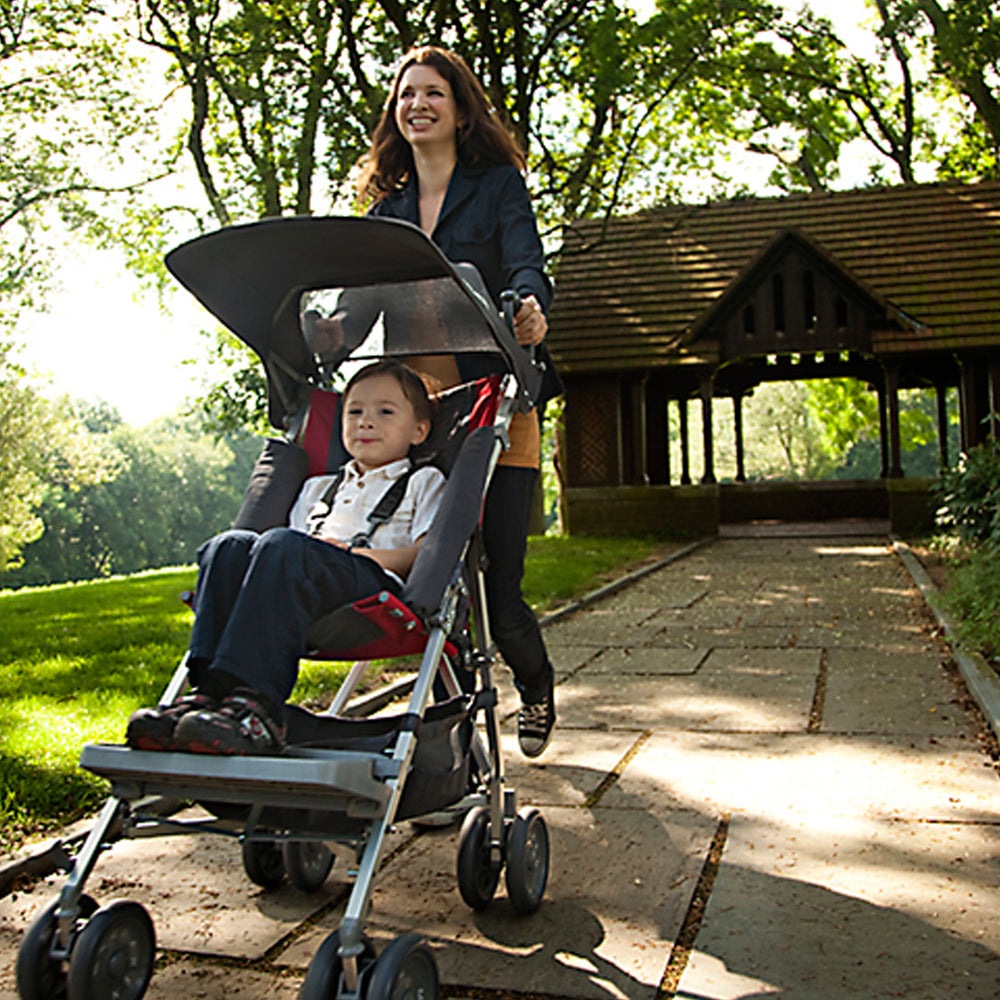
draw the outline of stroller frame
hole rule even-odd
[[[65,995],[71,1000],[111,997],[139,1000],[147,989],[156,953],[152,921],[139,904],[118,900],[101,909],[83,890],[101,855],[117,839],[200,833],[228,835],[241,842],[246,873],[261,886],[274,887],[286,872],[297,888],[316,889],[327,879],[335,851],[352,856],[354,880],[340,924],[313,956],[301,993],[302,1000],[381,1000],[405,980],[416,980],[426,997],[438,996],[438,975],[432,954],[418,935],[406,934],[392,942],[378,959],[364,929],[375,878],[417,760],[438,677],[449,698],[440,713],[454,712],[467,738],[467,754],[478,780],[473,791],[450,804],[469,807],[459,837],[457,876],[462,899],[477,911],[490,903],[505,865],[509,900],[519,912],[532,913],[540,906],[549,870],[549,841],[544,819],[536,809],[518,809],[515,791],[505,783],[491,638],[484,590],[485,560],[478,528],[450,547],[451,563],[430,573],[441,582],[416,595],[384,592],[371,599],[397,626],[399,635],[425,634],[423,650],[404,714],[395,718],[385,746],[367,749],[289,745],[280,756],[217,757],[190,753],[141,751],[118,745],[90,744],[82,749],[81,766],[110,780],[111,794],[74,859],[66,858],[67,879],[56,901],[38,914],[23,939],[16,967],[21,1000]],[[204,265],[215,244],[279,244],[246,268],[243,290],[255,285],[254,269],[268,269],[289,244],[306,237],[306,258],[316,245],[359,233],[373,240],[371,255],[395,243],[404,247],[392,260],[420,251],[404,278],[454,280],[497,335],[511,371],[498,380],[500,397],[492,427],[472,431],[460,445],[456,467],[467,457],[483,480],[482,498],[506,442],[513,413],[525,409],[537,374],[511,335],[515,301],[504,299],[505,324],[482,301],[485,297],[414,226],[382,220],[334,219],[277,219],[221,231],[178,248],[167,259],[176,276],[265,359],[273,424],[278,410],[291,438],[299,431],[298,420],[289,418],[289,398],[301,402],[305,389],[321,381],[324,358],[296,359],[311,377],[289,385],[289,348],[262,342],[243,317],[258,319],[260,306],[234,320],[233,304],[243,307],[233,289],[204,288],[223,279]],[[451,639],[467,605],[476,634],[464,656],[477,681],[474,694],[466,694],[451,659],[457,653]],[[370,661],[360,658],[353,666],[325,715],[345,713]],[[164,799],[207,803],[213,819],[185,819],[159,813],[153,806]],[[289,307],[298,308],[280,276],[270,332],[287,335]],[[188,683],[187,654],[160,696],[161,707],[172,703]],[[232,253],[225,253],[224,280],[233,282]],[[306,276],[306,288],[319,280]]]

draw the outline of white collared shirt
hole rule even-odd
[[[316,536],[348,543],[359,534],[368,534],[368,516],[394,482],[410,468],[410,460],[406,458],[362,473],[353,460],[344,465],[344,477],[334,497],[332,508],[322,519]],[[438,506],[445,481],[441,471],[433,467],[422,467],[411,476],[402,500],[389,520],[377,528],[371,536],[371,547],[382,549],[401,548],[413,544],[427,532]],[[290,513],[289,526],[297,530],[308,531],[311,513],[337,474],[310,477],[303,485]]]

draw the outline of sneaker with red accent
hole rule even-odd
[[[239,689],[224,699],[217,709],[188,713],[178,723],[174,736],[174,749],[195,753],[221,755],[267,755],[280,753],[285,744],[285,725],[274,719],[258,694],[248,689]]]
[[[137,710],[129,719],[126,732],[126,744],[133,749],[153,751],[168,751],[174,749],[174,736],[177,724],[187,714],[201,710],[213,710],[216,706],[216,701],[208,695],[195,691],[180,697],[167,707],[148,707]]]

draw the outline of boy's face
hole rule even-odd
[[[418,420],[414,409],[397,380],[390,375],[376,375],[364,379],[353,386],[345,400],[342,427],[342,437],[345,448],[363,471],[380,467],[407,456],[411,446],[421,443],[428,435],[430,427],[428,420]]]

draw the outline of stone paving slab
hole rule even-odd
[[[762,831],[758,824],[735,818],[730,829],[724,860],[716,879],[695,950],[681,980],[677,998],[724,1000],[772,994],[795,1000],[827,1000],[831,997],[912,997],[927,1000],[994,997],[1000,976],[1000,934],[995,919],[1000,892],[991,876],[998,846],[995,829],[919,824],[882,824],[874,838],[869,831],[852,838],[818,831]]]
[[[696,674],[710,654],[708,649],[673,649],[638,647],[634,648],[609,648],[603,650],[583,667],[581,672],[587,675],[640,676],[682,676]]]
[[[789,649],[757,648],[753,650],[718,649],[712,651],[703,664],[700,673],[707,679],[733,681],[736,690],[742,679],[768,679],[786,677],[808,679],[812,697],[812,686],[820,667],[820,659],[817,649]]]
[[[801,732],[808,726],[814,686],[813,678],[801,675],[729,674],[683,676],[666,679],[636,676],[624,683],[621,678],[583,670],[558,687],[557,695],[560,717],[567,724],[580,728],[656,728],[734,731]]]
[[[638,737],[635,733],[616,731],[582,731],[560,726],[544,756],[534,761],[527,760],[519,753],[513,724],[509,724],[502,736],[506,784],[516,791],[519,805],[530,804],[545,808],[583,806],[588,799],[597,793],[601,785],[631,751]]]
[[[572,673],[599,655],[601,647],[593,645],[576,645],[564,644],[562,645],[549,645],[549,652],[557,681]]]
[[[573,645],[605,647],[610,646],[630,646],[641,645],[653,637],[658,630],[658,626],[643,623],[641,618],[632,619],[629,614],[621,615],[611,611],[581,611],[564,620],[556,622],[546,631],[545,639],[548,646]]]
[[[299,970],[293,970],[288,974],[270,969],[264,972],[248,968],[235,969],[227,966],[212,966],[183,958],[157,970],[145,996],[145,1000],[254,1000],[297,1000],[303,977]]]
[[[807,645],[798,641],[798,631],[793,625],[746,627],[738,625],[728,627],[694,628],[682,621],[667,623],[646,645],[651,648],[662,648],[669,649],[680,648],[697,649],[726,648],[751,649],[800,647]]]
[[[831,673],[827,681],[822,727],[822,731],[891,734],[934,734],[945,736],[952,732],[955,717],[965,713],[953,705],[955,694],[953,687],[941,678],[934,682],[923,683],[891,677],[875,677],[865,680],[856,676]],[[913,688],[905,700],[891,697],[903,683]]]
[[[486,910],[476,915],[461,901],[454,876],[456,837],[448,834],[428,834],[386,868],[374,894],[370,926],[376,941],[414,929],[430,936],[444,983],[472,988],[532,992],[554,997],[603,998],[614,995],[653,1000],[699,875],[716,823],[696,813],[673,811],[661,817],[637,810],[547,808],[544,813],[551,837],[553,866],[545,906],[531,917],[519,917],[508,904],[502,882],[496,898]],[[304,967],[325,936],[338,924],[339,911],[324,917],[281,956],[280,962]]]
[[[619,779],[600,801],[609,807],[660,810],[668,800],[688,809],[701,809],[717,817],[726,814],[799,825],[812,822],[818,830],[858,829],[861,822],[918,821],[928,824],[1000,824],[996,774],[973,739],[925,737],[921,739],[755,733],[739,734],[681,732],[653,733],[631,758]]]
[[[252,884],[243,870],[238,842],[229,837],[200,834],[120,841],[101,856],[85,890],[101,904],[123,897],[144,904],[153,918],[159,947],[201,954],[255,960],[325,904],[339,888],[334,874],[318,892],[307,895],[287,885],[269,893]],[[0,899],[0,923],[14,922],[24,926],[24,922],[58,895],[64,880],[55,876],[13,902]]]

